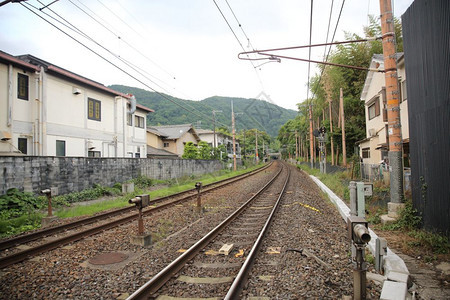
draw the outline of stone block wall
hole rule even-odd
[[[77,192],[92,187],[94,183],[104,186],[111,186],[137,177],[141,175],[154,179],[166,179],[179,178],[186,175],[199,175],[213,172],[222,169],[222,163],[216,160],[202,160],[135,158],[96,158],[74,157],[49,157],[27,156],[12,156],[8,157],[0,157],[0,194],[5,194],[8,189],[13,188],[28,192],[37,193],[43,189],[51,187],[58,187],[59,194],[66,194],[72,192]]]

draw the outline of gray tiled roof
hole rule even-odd
[[[149,129],[152,129],[157,131],[158,132],[167,139],[178,139],[191,129],[193,129],[192,125],[190,124],[183,124],[179,125],[175,125],[155,126],[149,127]]]
[[[154,156],[172,156],[176,157],[178,155],[176,154],[163,149],[160,149],[147,145],[147,155]]]

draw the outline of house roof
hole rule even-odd
[[[183,136],[186,132],[188,132],[192,133],[197,140],[200,140],[197,133],[192,125],[193,124],[182,124],[178,125],[174,125],[156,126],[152,126],[148,129],[156,130],[160,135],[166,139],[171,139],[173,140],[178,139]]]
[[[196,130],[196,131],[198,135],[205,134],[213,134],[214,132],[213,130],[197,129]]]
[[[196,131],[199,136],[205,134],[214,134],[214,131],[212,130],[196,129]],[[227,137],[231,138],[232,136],[219,131],[216,131],[216,135],[221,136]]]
[[[147,155],[150,156],[165,156],[169,157],[174,156],[172,157],[177,157],[177,154],[173,153],[163,149],[160,149],[147,145]]]
[[[119,92],[107,87],[100,83],[87,78],[52,64],[46,61],[29,54],[16,56],[13,56],[1,51],[0,52],[0,60],[5,60],[19,66],[28,68],[36,71],[40,71],[41,66],[48,72],[56,74],[75,81],[79,83],[85,84],[91,87],[116,96],[120,96],[130,100],[131,95]],[[141,110],[148,112],[155,112],[151,109],[137,103],[136,107]]]
[[[5,62],[21,67],[31,70],[38,71],[40,71],[40,68],[37,66],[24,61],[7,53],[0,50],[0,61]]]
[[[369,68],[372,69],[383,69],[384,67],[384,58],[383,54],[374,54],[372,57]],[[371,84],[372,79],[375,72],[371,71],[370,70],[367,74],[360,100],[365,101],[367,96],[368,91]],[[400,60],[403,56],[403,52],[399,52],[401,53],[396,53],[396,61]]]

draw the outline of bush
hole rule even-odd
[[[37,209],[45,208],[45,202],[41,199],[37,197],[30,193],[22,192],[15,188],[7,190],[5,195],[0,196],[0,215],[1,219],[5,219],[14,218],[18,217],[26,213],[29,213]]]
[[[149,187],[153,185],[153,180],[147,177],[143,176],[140,176],[132,180],[136,186],[137,187],[143,189]]]
[[[53,199],[60,202],[67,203],[73,203],[96,199],[103,196],[110,196],[117,195],[121,194],[121,186],[119,190],[116,186],[111,188],[107,187],[103,187],[95,183],[93,188],[82,191],[54,197]]]

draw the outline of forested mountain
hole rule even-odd
[[[236,130],[249,129],[256,128],[269,133],[272,137],[276,137],[281,126],[297,115],[297,111],[285,109],[276,105],[262,100],[214,96],[200,101],[193,101],[176,98],[166,95],[163,96],[171,99],[173,102],[156,93],[142,89],[120,85],[113,85],[109,87],[123,93],[130,93],[135,95],[138,103],[156,111],[148,115],[147,121],[149,125],[164,125],[192,123],[196,128],[209,129],[213,129],[213,116],[212,111],[222,111],[216,113],[216,127],[227,127],[231,128],[231,100],[233,100],[234,110],[236,117]],[[184,109],[175,103],[179,104],[191,111]]]

